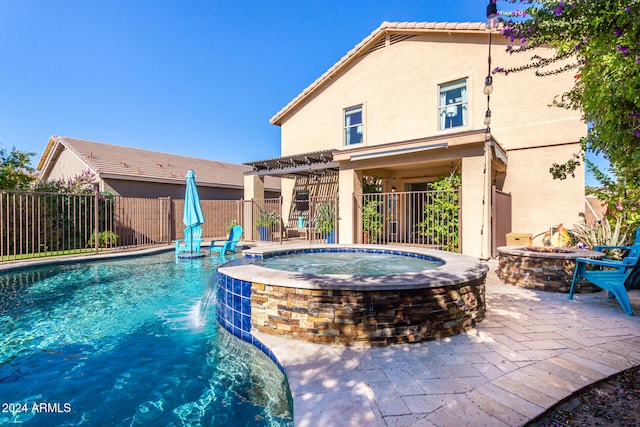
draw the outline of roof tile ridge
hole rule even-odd
[[[394,30],[433,30],[437,31],[460,30],[480,30],[484,28],[482,23],[471,23],[418,21],[412,22],[395,22],[383,21],[382,24],[351,49],[326,71],[311,83],[301,90],[299,94],[290,101],[270,118],[270,123],[276,124],[282,120],[294,106],[298,104],[308,94],[314,91],[324,83],[332,78],[332,75],[347,63],[352,58],[362,53],[364,48],[373,40],[381,35]]]
[[[68,140],[75,140],[95,144],[107,146],[117,147],[121,149],[133,150],[141,152],[152,153],[162,156],[166,156],[179,157],[187,159],[192,159],[226,165],[237,166],[243,166],[235,163],[221,161],[213,159],[205,159],[200,157],[188,156],[180,154],[162,152],[153,150],[122,145],[115,144],[96,141],[84,139],[67,137],[59,137],[59,136],[55,138],[60,138]],[[74,146],[72,152],[80,157],[86,157],[81,155]],[[65,146],[69,147],[66,143]]]
[[[91,157],[84,154],[73,144],[73,140],[78,140],[70,137],[62,136],[55,136],[56,141],[64,146],[68,150],[70,151],[83,163],[92,171],[97,174],[101,173],[100,172],[100,168],[91,160],[96,160]]]

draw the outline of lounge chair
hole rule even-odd
[[[240,241],[243,231],[242,226],[237,225],[232,227],[229,234],[227,240],[212,240],[209,247],[209,256],[212,252],[216,252],[220,254],[220,258],[224,257],[226,252],[235,252],[236,248],[236,244]]]
[[[594,251],[601,251],[613,249],[621,249],[626,257],[640,257],[640,226],[636,231],[636,236],[633,245],[627,246],[606,246],[602,245],[598,246],[594,246]],[[636,289],[640,288],[640,266],[632,267],[632,272],[627,277],[625,284],[626,289]],[[612,261],[617,261],[615,260],[609,260]],[[608,261],[609,259],[604,259]]]
[[[175,240],[175,253],[177,258],[179,253],[184,252],[188,252],[196,254],[200,252],[200,247],[203,240],[202,237],[202,228],[199,226],[194,226],[188,227],[184,230],[184,239]]]
[[[609,297],[616,297],[626,314],[633,315],[632,310],[625,285],[625,282],[632,271],[638,264],[638,257],[631,257],[627,256],[622,261],[598,260],[586,258],[577,258],[575,270],[568,298],[572,300],[578,281],[583,278],[609,292]],[[604,267],[607,269],[593,270],[588,270],[587,265]]]
[[[598,245],[594,246],[594,251],[601,251],[613,249],[619,249],[628,251],[625,256],[629,256],[634,257],[640,255],[640,226],[636,231],[636,235],[634,244],[629,246],[614,246]]]

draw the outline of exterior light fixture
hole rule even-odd
[[[497,16],[497,6],[494,0],[490,0],[488,6],[487,4],[486,13],[487,21],[486,28],[490,31],[497,28],[499,22]]]
[[[490,96],[493,91],[493,79],[491,73],[491,58],[492,32],[498,25],[496,0],[489,0],[486,10],[487,24],[486,28],[489,32],[488,57],[488,62],[487,75],[485,79],[485,83],[483,92],[487,97],[487,108],[484,120],[484,125],[487,126],[485,134],[485,142],[488,143],[491,139],[491,134],[490,127],[491,121]]]
[[[485,142],[488,143],[491,141],[491,131],[489,126],[487,126],[485,133]]]
[[[484,94],[489,95],[491,94],[493,90],[492,81],[492,76],[490,75],[488,75],[485,79]]]

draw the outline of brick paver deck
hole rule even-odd
[[[609,299],[605,292],[577,295],[572,302],[563,294],[517,288],[502,284],[495,274],[497,262],[489,261],[490,271],[487,281],[487,317],[473,331],[438,341],[378,348],[358,348],[312,344],[260,334],[255,334],[271,348],[285,369],[294,400],[294,419],[296,427],[319,426],[519,426],[536,417],[558,402],[585,386],[640,363],[640,316],[626,316],[615,299]],[[634,311],[640,314],[640,291],[630,291],[630,297]]]

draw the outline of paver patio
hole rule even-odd
[[[606,293],[578,294],[573,301],[563,294],[517,288],[502,284],[495,274],[497,262],[492,259],[486,285],[487,310],[485,319],[473,330],[465,334],[437,341],[380,348],[357,348],[314,344],[255,333],[257,337],[270,347],[285,369],[294,401],[294,419],[296,427],[317,426],[519,426],[536,417],[559,401],[585,386],[640,363],[640,317],[625,315],[615,299],[609,299]],[[640,312],[640,291],[630,291],[630,299],[635,312]]]

